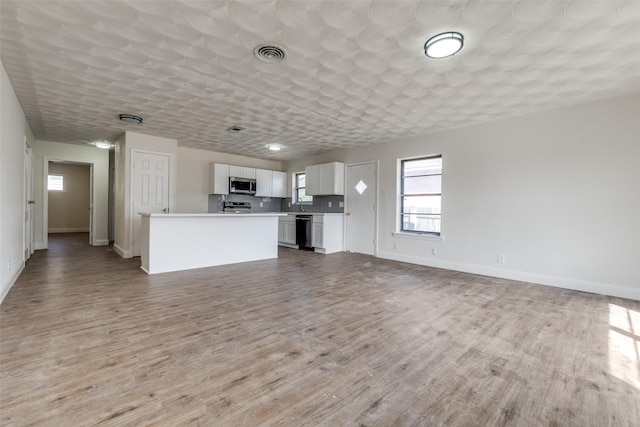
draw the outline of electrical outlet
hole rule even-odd
[[[264,206],[263,202],[261,202],[259,203],[260,207],[264,207]]]
[[[288,202],[288,207],[291,207],[291,202]]]
[[[437,250],[436,248],[432,248],[431,250],[431,254],[432,256],[436,256],[437,254]]]
[[[394,242],[394,250],[398,250],[399,248],[399,244],[396,242]]]
[[[339,202],[339,207],[342,208],[344,207],[344,202],[340,201],[342,202]]]
[[[8,261],[8,266],[7,271],[10,272],[11,272],[12,262],[12,261],[10,258]]]
[[[332,202],[330,201],[328,201],[328,207],[331,208],[332,206]]]
[[[505,264],[505,256],[502,254],[497,254],[497,263],[500,264]]]

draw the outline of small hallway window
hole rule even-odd
[[[64,189],[64,176],[62,175],[48,175],[48,187],[47,185],[48,191],[63,191]]]

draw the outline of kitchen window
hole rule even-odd
[[[62,175],[48,175],[47,186],[48,191],[63,191],[64,189],[64,176]]]
[[[306,195],[306,176],[305,172],[299,172],[294,174],[294,192],[293,190],[294,198],[294,203],[301,204],[311,204],[313,201],[313,196]]]
[[[400,160],[400,232],[440,236],[441,226],[441,205],[442,155]]]

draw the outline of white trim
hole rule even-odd
[[[114,242],[113,248],[115,252],[123,258],[132,258],[131,251],[126,251],[116,244]]]
[[[524,282],[586,292],[636,300],[640,300],[640,289],[636,289],[612,284],[595,282],[572,278],[553,276],[528,272],[498,268],[488,267],[478,265],[458,263],[436,259],[432,259],[400,254],[389,252],[379,252],[378,257],[380,258],[445,269]]]
[[[34,250],[43,250],[47,248],[40,242],[35,242],[34,245]]]
[[[435,235],[427,233],[419,233],[397,232],[392,232],[393,237],[405,239],[424,240],[443,242],[444,238],[440,235]]]
[[[98,239],[94,242],[93,246],[108,246],[109,244],[109,240],[107,239]]]
[[[85,232],[89,232],[89,228],[85,227],[86,228],[50,228],[48,229],[48,233],[66,233]]]
[[[23,262],[22,262],[20,267],[9,280],[0,294],[0,304],[2,303],[4,299],[23,271],[25,267],[25,263]]]

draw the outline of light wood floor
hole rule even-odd
[[[639,376],[640,302],[564,290],[393,262],[356,254],[321,255],[281,248],[279,259],[150,276],[139,270],[139,259],[122,259],[109,248],[86,246],[86,235],[63,235],[49,239],[50,250],[37,252],[0,307],[0,423],[4,426],[50,425],[63,426],[168,426],[191,425],[224,426],[495,426],[638,426],[640,422],[640,380]]]

